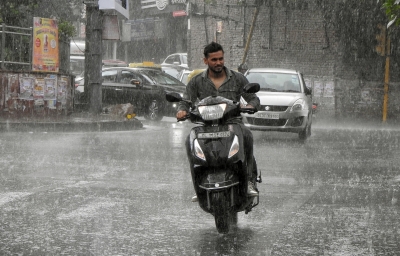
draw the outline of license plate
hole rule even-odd
[[[224,131],[222,132],[203,133],[199,133],[197,134],[197,138],[202,139],[217,138],[230,137],[230,131]]]
[[[259,118],[274,119],[279,119],[279,114],[277,113],[260,112],[257,113],[257,114],[258,119]]]

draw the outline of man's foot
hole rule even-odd
[[[191,200],[193,202],[198,202],[198,198],[197,195],[194,195]]]
[[[249,181],[248,183],[248,187],[247,194],[249,197],[254,197],[258,196],[258,193],[255,188],[253,183]]]

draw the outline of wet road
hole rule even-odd
[[[321,124],[314,126],[312,137],[305,143],[299,142],[295,134],[254,132],[256,158],[263,175],[263,183],[259,185],[261,204],[247,215],[240,213],[238,226],[227,235],[219,235],[216,231],[213,218],[190,201],[193,190],[183,144],[191,124],[178,124],[167,119],[159,125],[145,122],[145,129],[125,132],[77,133],[4,133],[0,135],[0,255],[399,255],[400,215],[392,178],[399,174],[399,130],[332,127]]]

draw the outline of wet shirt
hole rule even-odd
[[[217,90],[212,81],[208,76],[208,69],[199,74],[191,79],[186,87],[186,91],[183,98],[190,100],[192,102],[196,102],[197,99],[201,100],[209,96],[221,96],[231,100],[239,102],[241,94],[245,85],[249,83],[247,79],[242,74],[228,69],[224,67],[227,76],[225,80]],[[242,95],[242,96],[246,101],[249,104],[258,109],[260,105],[259,99],[255,94],[251,93],[247,93]],[[181,101],[179,105],[178,110],[183,110],[188,111],[190,106],[186,103]]]

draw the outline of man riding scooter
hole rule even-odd
[[[222,46],[217,43],[213,42],[205,46],[204,51],[204,62],[208,67],[206,70],[192,78],[189,82],[186,88],[185,99],[193,103],[197,100],[201,100],[209,96],[220,96],[238,102],[242,96],[248,104],[244,106],[244,108],[259,108],[260,104],[259,98],[253,93],[248,93],[242,94],[244,86],[250,82],[240,73],[229,69],[224,66],[224,51]],[[247,192],[248,196],[253,197],[258,196],[258,192],[254,186],[257,176],[257,169],[255,160],[253,154],[253,137],[251,131],[243,125],[241,118],[239,115],[237,121],[241,126],[244,134],[245,150],[252,160],[252,172],[248,174],[249,179]],[[185,101],[181,101],[179,104],[178,111],[176,115],[178,121],[185,118],[189,112],[189,104]],[[196,202],[198,200],[196,195],[192,198],[192,202]]]

